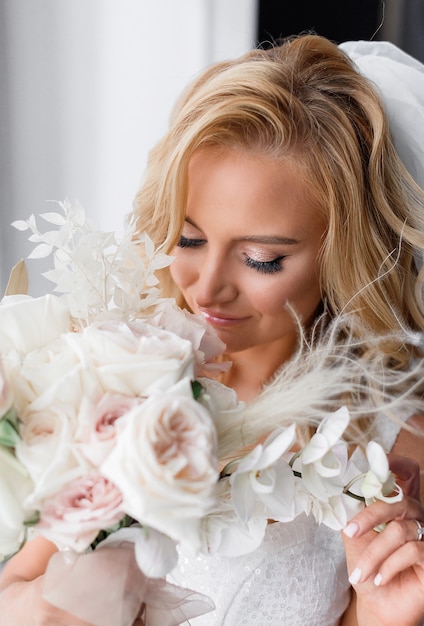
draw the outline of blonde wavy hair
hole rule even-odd
[[[156,244],[168,252],[176,245],[183,225],[187,192],[187,172],[190,159],[197,150],[211,146],[234,147],[284,160],[291,159],[303,167],[313,195],[328,223],[321,251],[321,285],[323,301],[331,319],[343,313],[355,317],[354,333],[365,338],[359,352],[374,357],[383,353],[391,369],[404,368],[417,349],[403,340],[402,330],[424,330],[423,277],[418,275],[413,255],[424,250],[424,195],[403,166],[393,145],[383,105],[372,84],[358,73],[345,53],[326,39],[315,35],[303,35],[289,39],[269,50],[254,50],[237,60],[218,63],[205,71],[183,94],[173,112],[169,131],[150,153],[143,184],[136,197],[134,206],[139,230],[149,232]],[[166,270],[162,278],[165,295],[179,296]],[[387,335],[387,341],[375,343],[366,339],[370,334]]]

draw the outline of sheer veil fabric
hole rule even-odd
[[[346,52],[353,61],[360,73],[374,83],[381,95],[389,119],[392,136],[397,150],[405,166],[420,187],[424,189],[424,65],[389,42],[367,41],[351,41],[341,44],[340,48]]]
[[[409,173],[418,185],[424,190],[424,65],[419,61],[389,42],[369,41],[349,41],[338,46],[347,53],[355,64],[360,73],[374,83],[382,98],[389,120],[391,132],[398,154]],[[416,252],[415,259],[418,271],[424,266],[424,252]]]

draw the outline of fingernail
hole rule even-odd
[[[382,580],[382,575],[379,573],[375,576],[374,581],[374,585],[379,586],[381,584]]]
[[[350,584],[354,585],[358,583],[360,581],[362,574],[361,570],[359,568],[355,568],[351,574],[349,578],[349,580]]]
[[[359,527],[357,523],[351,522],[343,529],[344,534],[347,536],[351,538],[355,536],[359,530]]]

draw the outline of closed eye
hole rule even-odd
[[[265,274],[271,274],[276,273],[282,270],[282,261],[287,257],[283,256],[277,257],[269,261],[258,261],[246,255],[244,257],[244,263],[246,266],[256,270],[257,272]]]
[[[193,248],[198,247],[206,243],[206,239],[198,239],[188,238],[182,235],[181,235],[178,243],[177,246],[183,248]]]

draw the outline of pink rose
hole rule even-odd
[[[67,484],[53,497],[45,501],[40,511],[40,521],[34,530],[43,535],[61,547],[68,547],[78,552],[84,551],[94,540],[100,530],[109,528],[121,520],[124,515],[122,504],[122,496],[118,488],[111,482],[103,476],[97,473],[91,473]]]
[[[199,547],[200,518],[209,511],[215,503],[216,486],[218,475],[215,428],[208,411],[192,397],[190,382],[187,378],[165,393],[155,393],[144,402],[132,410],[120,427],[115,446],[100,469],[120,488],[124,498],[125,511],[142,524],[153,527],[177,541],[186,541],[195,548]]]
[[[92,402],[86,398],[83,398],[78,417],[79,426],[76,436],[76,440],[81,442],[78,447],[86,458],[95,466],[99,466],[104,460],[113,447],[116,435],[116,422],[122,418],[135,406],[142,402],[142,398],[134,398],[118,394],[105,393],[97,403]]]

